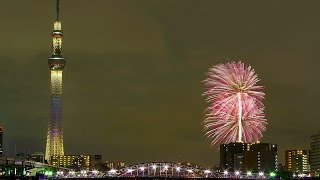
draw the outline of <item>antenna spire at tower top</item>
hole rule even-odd
[[[56,2],[56,6],[57,16],[57,21],[59,21],[59,1],[61,0],[57,0]]]

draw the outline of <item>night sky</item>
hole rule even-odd
[[[265,103],[268,122],[267,130],[262,141],[278,144],[280,160],[284,161],[284,149],[309,149],[309,136],[320,130],[319,108],[320,96],[319,70],[320,62],[320,1],[253,1],[169,0],[94,0],[61,0],[61,18],[64,35],[63,49],[67,62],[64,72],[64,87],[63,102],[65,154],[102,154],[105,160],[121,160],[130,163],[161,160],[166,161],[187,161],[209,166],[219,162],[219,151],[210,147],[210,143],[204,136],[201,124],[206,106],[201,95],[204,90],[203,81],[209,68],[214,65],[232,60],[240,60],[253,66],[265,88],[266,98]],[[16,151],[30,153],[37,151],[44,152],[49,112],[49,70],[47,61],[51,54],[51,33],[55,16],[55,0],[11,0],[1,1],[0,10],[1,27],[0,52],[0,122],[5,130],[5,145],[7,145],[7,154],[13,153],[16,143]]]

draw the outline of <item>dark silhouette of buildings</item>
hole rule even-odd
[[[320,132],[318,132],[318,133],[311,136],[311,141],[310,158],[310,164],[311,172],[316,174],[317,175],[319,174],[320,170]]]
[[[277,145],[273,144],[265,143],[255,143],[251,144],[236,142],[237,143],[221,144],[220,147],[220,165],[223,170],[234,171],[241,171],[246,172],[244,171],[259,172],[261,171],[266,172],[272,172],[278,170],[278,164]]]
[[[234,171],[244,171],[245,169],[245,152],[248,151],[249,147],[249,144],[238,142],[235,143],[223,144],[220,145],[220,165],[223,170]]]
[[[41,152],[36,152],[32,154],[31,157],[33,161],[42,163],[46,162],[44,160],[44,154]]]
[[[277,146],[276,144],[262,143],[253,143],[255,144],[251,144],[249,149],[246,153],[246,159],[245,166],[246,164],[246,169],[251,171],[254,172],[261,172],[259,171],[267,172],[271,172],[278,171],[278,163]]]

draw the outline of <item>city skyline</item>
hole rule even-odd
[[[266,89],[266,114],[269,125],[262,141],[278,144],[280,159],[284,163],[284,149],[309,149],[311,135],[319,131],[317,104],[320,98],[317,93],[320,87],[315,83],[320,74],[317,70],[319,57],[318,53],[320,37],[318,34],[320,27],[316,20],[319,15],[316,8],[319,3],[302,4],[278,2],[274,4],[213,2],[205,1],[194,4],[190,1],[179,2],[141,1],[137,3],[126,1],[122,3],[114,1],[107,2],[99,1],[95,3],[70,1],[62,1],[62,10],[64,29],[66,33],[64,48],[67,58],[72,60],[65,76],[64,106],[65,152],[80,153],[103,154],[104,159],[121,160],[131,163],[156,160],[187,161],[208,165],[217,164],[219,160],[219,151],[210,148],[209,141],[204,138],[201,126],[205,108],[204,98],[200,96],[204,89],[202,82],[205,78],[205,72],[213,65],[237,59],[254,66]],[[45,137],[49,110],[47,60],[50,47],[51,23],[55,15],[55,1],[42,2],[38,0],[28,2],[3,2],[4,9],[0,14],[7,27],[0,30],[3,35],[3,42],[0,46],[2,63],[0,68],[1,100],[0,122],[5,130],[5,144],[8,143],[12,152],[15,143],[19,152],[29,148],[31,152],[45,150]],[[137,155],[132,157],[127,152]]]

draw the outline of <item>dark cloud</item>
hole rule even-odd
[[[217,163],[219,154],[217,150],[210,148],[209,143],[203,136],[201,124],[205,107],[204,99],[201,95],[203,90],[202,80],[210,66],[235,59],[239,59],[253,66],[261,79],[261,83],[266,86],[266,112],[269,124],[263,141],[277,143],[280,148],[279,154],[283,161],[284,149],[309,148],[309,136],[320,129],[318,103],[320,99],[318,77],[320,39],[318,18],[320,14],[318,1],[301,2],[297,1],[270,1],[266,2],[244,1],[239,2],[231,1],[161,1],[157,0],[139,1],[81,1],[69,0],[62,1],[61,16],[65,35],[63,47],[65,56],[68,60],[64,75],[64,132],[66,153],[101,153],[107,160],[123,160],[131,163],[154,160],[190,161],[205,165]],[[46,130],[49,111],[49,78],[47,59],[50,55],[50,35],[55,14],[54,1],[31,0],[27,1],[10,0],[2,2],[0,14],[2,25],[0,31],[1,35],[0,98],[0,120],[5,129],[5,141],[8,145],[8,151],[12,152],[16,143],[18,151],[44,151]]]

